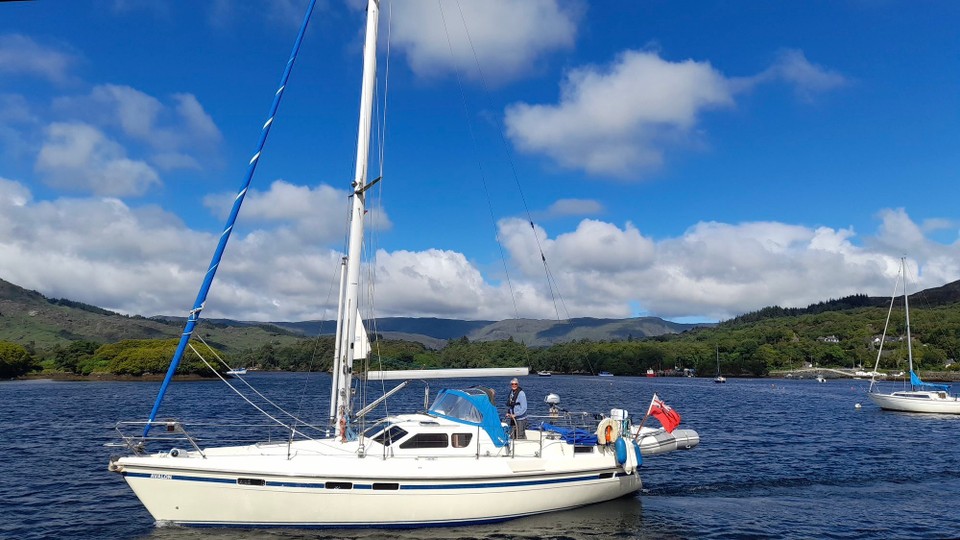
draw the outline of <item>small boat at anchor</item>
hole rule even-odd
[[[909,300],[906,288],[906,265],[905,258],[901,258],[901,268],[894,291],[880,343],[877,359],[868,392],[869,397],[876,405],[885,410],[905,412],[941,414],[960,414],[960,399],[957,395],[949,393],[950,385],[923,382],[914,370],[911,338]],[[877,383],[879,364],[897,290],[902,280],[903,286],[903,294],[909,380],[909,388],[889,393],[880,393]]]

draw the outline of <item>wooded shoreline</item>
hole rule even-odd
[[[103,382],[162,382],[164,374],[147,374],[138,376],[103,373],[84,375],[62,372],[45,372],[43,373],[33,373],[5,380],[16,381],[22,381],[26,380],[35,381],[45,380],[58,381]],[[924,371],[918,374],[926,382],[960,383],[960,372],[938,371]],[[215,376],[204,377],[194,374],[174,376],[173,380],[179,382],[194,382],[215,381],[219,379]],[[756,378],[776,380],[800,380],[814,377],[787,377],[776,373],[759,377],[755,376],[743,377],[752,379]],[[828,380],[857,380],[868,381],[870,378],[863,378],[829,377]],[[887,378],[877,379],[882,382],[893,383],[902,381],[904,378]],[[262,370],[255,373],[289,373],[281,370]],[[579,375],[587,374],[567,374],[554,372],[553,376]],[[633,377],[644,378],[644,375],[622,375],[618,377]],[[712,375],[704,375],[694,378],[712,378]],[[727,378],[736,379],[735,375]],[[672,379],[677,376],[667,376]]]

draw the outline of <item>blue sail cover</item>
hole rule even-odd
[[[564,441],[570,444],[581,446],[594,446],[598,444],[598,436],[593,432],[579,428],[568,428],[557,426],[544,422],[532,428],[544,431],[554,432],[560,435]]]
[[[480,427],[486,431],[495,445],[500,448],[507,444],[508,437],[501,423],[498,412],[491,402],[487,394],[479,389],[458,390],[452,389],[445,389],[440,392],[428,411],[430,414],[468,425]]]
[[[915,387],[926,388],[932,388],[947,391],[950,389],[950,385],[940,384],[936,384],[923,382],[915,372],[911,371],[910,374],[911,381],[911,385]]]

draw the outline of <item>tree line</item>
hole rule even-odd
[[[536,371],[594,374],[604,370],[617,375],[643,375],[650,369],[659,372],[687,369],[705,377],[715,375],[718,361],[723,375],[761,377],[773,371],[807,366],[849,368],[861,366],[872,369],[878,355],[887,312],[886,308],[863,307],[847,310],[733,319],[710,328],[699,328],[679,334],[617,341],[593,341],[583,340],[535,348],[510,339],[498,341],[472,341],[465,337],[449,341],[441,350],[430,349],[419,343],[372,336],[372,353],[359,369],[404,369],[510,367],[527,366]],[[177,339],[129,340],[108,344],[82,340],[40,351],[16,343],[0,342],[0,378],[16,377],[33,371],[46,370],[82,375],[103,374],[134,376],[165,373],[177,344]],[[325,336],[289,342],[271,341],[226,358],[218,351],[188,349],[177,372],[181,375],[214,376],[209,365],[221,372],[228,368],[215,359],[221,356],[227,365],[265,370],[300,371],[328,371],[334,358],[334,338]],[[919,311],[913,314],[912,327],[914,363],[917,369],[939,371],[960,355],[960,304]],[[879,364],[881,369],[906,370],[905,322],[891,319]],[[948,369],[960,368],[956,363]]]

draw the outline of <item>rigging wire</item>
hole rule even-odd
[[[465,118],[477,158],[479,173],[492,225],[494,229],[495,237],[514,309],[514,318],[520,318],[515,292],[506,259],[493,208],[489,187],[480,154],[479,147],[473,124],[470,118],[468,105],[459,70],[454,70]],[[438,6],[450,53],[452,59],[454,55],[452,42],[443,9],[441,0],[438,0]]]
[[[291,52],[272,102],[267,120],[262,127],[255,153],[249,161],[246,174],[236,196],[230,213],[193,306],[189,315],[176,350],[172,358],[143,432],[144,438],[148,435],[170,383],[195,327],[200,318],[200,313],[204,307],[207,296],[246,194],[255,172],[267,138],[277,112],[301,45],[316,2],[316,0],[310,0]]]
[[[307,438],[312,439],[309,435],[299,430],[293,425],[286,424],[275,416],[269,413],[246,396],[220,374],[203,356],[190,342],[189,347],[207,367],[211,369],[217,376],[223,382],[241,398],[262,414],[279,425],[292,432]],[[310,424],[290,413],[269,399],[257,390],[241,377],[238,377],[242,382],[262,399],[284,415],[305,426],[323,432],[322,428]],[[197,337],[224,366],[229,367],[209,344],[204,341],[198,335]]]
[[[906,287],[905,274],[902,264],[901,266],[894,287],[890,302],[879,345],[875,366],[873,370],[874,374],[878,371],[884,344],[893,308],[901,281],[902,279],[904,283],[904,292]],[[874,391],[877,382],[875,375],[872,375],[869,390]]]
[[[327,291],[327,295],[323,305],[326,307],[323,310],[318,327],[316,336],[313,342],[314,347],[308,366],[308,372],[313,372],[315,365],[317,365],[323,337],[323,324],[328,318],[328,312],[333,292],[339,283],[337,269],[340,265],[334,265],[334,270],[330,278],[330,284]],[[301,388],[300,397],[298,401],[297,414],[299,417],[303,413],[310,383],[309,378],[304,378],[303,384]],[[321,367],[324,364],[320,363]]]
[[[554,305],[555,313],[558,320],[570,317],[557,281],[550,268],[539,236],[537,232],[527,200],[517,171],[515,162],[511,153],[501,126],[499,122],[495,122],[499,139],[508,163],[524,208],[525,213],[540,255],[551,299]],[[462,8],[462,4],[458,0],[457,5],[467,41],[470,47],[484,94],[489,97],[489,88],[477,55]],[[560,308],[562,307],[565,317],[561,317]],[[498,234],[498,245],[500,240]],[[463,93],[461,85],[461,94]]]

